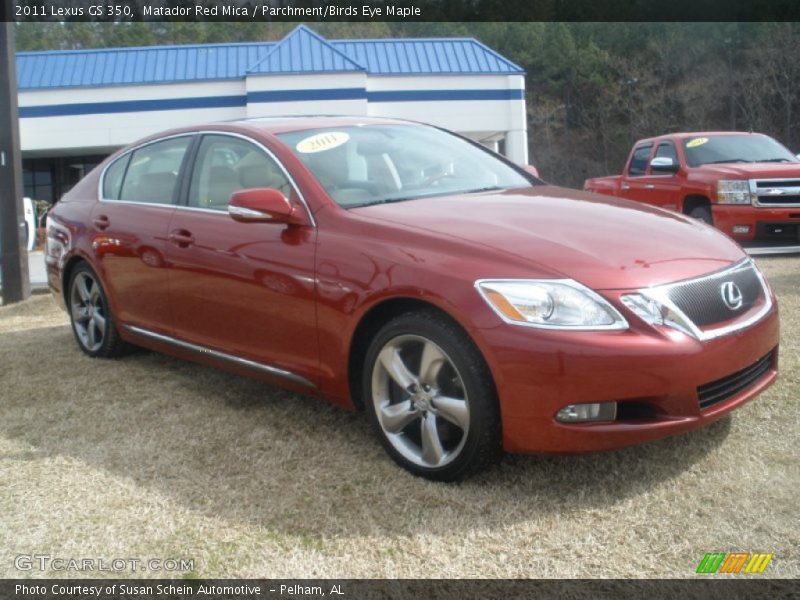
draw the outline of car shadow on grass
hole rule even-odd
[[[252,380],[144,350],[115,361],[89,359],[78,351],[68,326],[14,332],[0,337],[0,361],[6,376],[0,435],[25,441],[33,448],[20,462],[64,455],[165,497],[181,507],[210,518],[259,527],[303,539],[377,535],[404,536],[497,528],[575,511],[602,509],[644,494],[695,468],[702,477],[704,458],[724,442],[732,426],[729,418],[689,434],[607,453],[575,456],[509,456],[486,472],[459,484],[436,484],[409,475],[388,459],[362,414],[340,410],[317,399],[298,395]],[[68,473],[53,472],[52,486],[83,486]],[[30,364],[43,366],[31,373]]]

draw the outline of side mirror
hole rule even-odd
[[[673,159],[668,157],[655,157],[650,163],[651,171],[661,173],[677,173],[680,165],[673,161]]]
[[[264,222],[294,224],[302,224],[306,221],[290,202],[279,190],[272,188],[252,188],[238,191],[231,195],[228,206],[228,214],[235,220],[241,222]]]
[[[540,177],[538,170],[535,166],[531,165],[522,165],[523,170],[525,170],[528,174],[532,175],[537,178],[541,178]]]

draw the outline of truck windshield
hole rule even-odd
[[[737,163],[790,162],[800,162],[796,157],[783,146],[771,138],[763,135],[742,134],[738,135],[713,136],[689,138],[685,139],[683,144],[687,165],[693,167],[708,164]]]
[[[524,187],[539,183],[536,179],[521,172],[487,150],[482,149],[463,139],[432,127],[413,125],[368,125],[306,130],[282,134],[278,136],[311,171],[319,182],[337,203],[347,208],[445,195]]]

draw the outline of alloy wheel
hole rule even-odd
[[[372,397],[379,426],[390,443],[400,454],[415,465],[428,469],[443,467],[457,458],[465,445],[470,423],[470,409],[464,381],[449,356],[433,341],[419,335],[400,335],[388,341],[379,352],[372,371]]]
[[[100,349],[105,339],[107,326],[107,312],[99,284],[95,278],[85,270],[74,276],[70,292],[70,310],[74,329],[80,342],[87,351],[94,353]]]

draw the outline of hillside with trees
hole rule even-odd
[[[504,23],[412,23],[366,22],[362,23],[314,23],[309,25],[328,39],[351,38],[461,36],[475,37],[526,69],[527,100],[531,157],[546,180],[578,188],[586,177],[620,172],[633,140],[672,131],[747,129],[770,134],[795,152],[800,151],[800,23]],[[80,48],[279,40],[297,24],[293,23],[223,23],[149,22],[145,23],[18,23],[17,28],[17,51]]]

